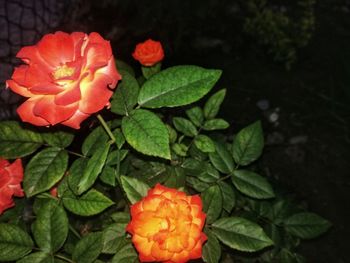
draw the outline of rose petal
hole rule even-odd
[[[17,112],[23,122],[28,122],[37,126],[46,126],[50,124],[49,122],[42,118],[33,114],[33,109],[38,101],[43,97],[41,96],[37,96],[39,97],[36,97],[29,99],[17,108]]]
[[[150,241],[146,238],[140,236],[136,234],[137,235],[133,235],[132,240],[133,243],[138,251],[142,251],[139,253],[139,257],[141,261],[142,262],[152,262],[156,259],[151,255],[151,251],[154,241]]]
[[[40,54],[44,61],[46,61],[49,65],[53,67],[57,67],[66,63],[73,60],[74,56],[74,44],[72,39],[69,34],[59,31],[53,34],[48,34],[43,37],[38,44],[38,49]]]
[[[56,95],[55,98],[55,104],[60,105],[68,105],[78,101],[81,99],[81,94],[79,84],[80,84],[79,81],[76,81],[74,82],[62,92]]]
[[[23,179],[23,170],[22,161],[19,159],[15,160],[10,166],[9,164],[6,168],[5,166],[5,170],[7,170],[11,177],[12,178],[11,183],[12,184],[20,184],[20,183]]]
[[[82,98],[79,104],[79,110],[85,113],[91,114],[99,111],[108,103],[111,96],[112,96],[113,92],[107,88],[110,83],[110,79],[102,74],[95,74],[94,80],[90,80],[86,78],[80,82],[80,87]]]
[[[62,122],[70,118],[75,112],[78,108],[78,103],[74,103],[69,105],[63,105],[65,106],[58,105],[54,103],[55,97],[53,96],[47,96],[49,95],[42,97],[36,104],[33,109],[33,111],[34,115],[39,116],[43,118],[49,122],[52,125]]]
[[[62,124],[70,127],[75,129],[79,129],[80,127],[81,122],[88,118],[91,115],[80,112],[82,111],[77,110],[72,117],[71,117],[67,120],[63,122],[62,123]]]
[[[167,229],[168,225],[167,221],[163,218],[156,217],[156,214],[153,212],[145,211],[138,214],[133,217],[133,228],[135,233],[143,237],[150,237],[162,230]]]
[[[74,50],[74,56],[73,61],[74,61],[81,57],[82,55],[81,53],[83,44],[87,37],[87,36],[85,33],[81,32],[74,32],[70,35],[71,37],[73,42]]]
[[[40,54],[38,49],[37,46],[29,46],[25,47],[22,47],[18,53],[17,53],[16,57],[20,58],[28,64],[32,65],[35,64],[40,65],[38,66],[50,68],[50,70],[53,70],[54,68],[44,60]]]
[[[14,81],[12,80],[7,80],[6,83],[6,87],[10,88],[11,90],[12,91],[22,96],[27,97],[31,97],[35,95],[36,94],[31,93],[26,87],[22,86],[21,86]]]
[[[165,250],[161,249],[160,245],[156,242],[152,245],[151,254],[157,261],[166,261],[172,258],[174,254],[175,253],[170,252],[167,250]]]
[[[99,69],[94,73],[97,74],[103,74],[109,77],[110,79],[109,89],[114,89],[116,86],[118,82],[118,81],[122,79],[122,76],[118,73],[116,68],[115,65],[115,61],[113,55],[108,62],[108,65]]]

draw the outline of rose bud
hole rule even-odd
[[[157,63],[163,60],[164,56],[164,52],[162,46],[160,42],[149,39],[145,41],[145,42],[137,44],[134,52],[132,55],[134,59],[138,61],[144,66],[152,66]]]

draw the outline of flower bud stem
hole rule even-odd
[[[111,131],[107,124],[103,118],[99,113],[97,116],[97,117],[100,122],[107,133],[112,141],[112,143],[115,143],[116,142],[116,138],[115,137]]]

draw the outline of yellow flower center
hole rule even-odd
[[[59,79],[72,76],[75,70],[76,69],[66,66],[68,65],[64,65],[59,67],[53,72],[53,76],[55,79]]]

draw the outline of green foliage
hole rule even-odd
[[[264,138],[260,121],[256,122],[240,130],[233,136],[219,131],[229,128],[229,122],[220,118],[219,110],[226,93],[225,89],[219,90],[204,101],[203,106],[191,105],[184,111],[171,111],[175,115],[167,116],[166,108],[191,104],[198,101],[210,91],[222,73],[217,70],[210,70],[195,66],[179,66],[159,71],[160,67],[143,69],[143,76],[141,81],[127,64],[119,61],[118,66],[123,77],[113,97],[111,111],[122,116],[111,115],[113,119],[107,123],[99,116],[100,123],[86,137],[59,130],[47,130],[41,133],[15,122],[0,122],[0,156],[8,158],[24,157],[25,171],[23,185],[26,196],[33,200],[15,199],[16,206],[8,210],[0,216],[0,261],[35,262],[77,262],[102,262],[123,263],[138,262],[138,255],[125,228],[130,221],[130,206],[141,200],[157,183],[201,197],[204,212],[206,216],[204,231],[208,239],[202,249],[203,262],[215,263],[238,259],[244,262],[302,262],[302,257],[295,252],[302,239],[312,239],[326,232],[331,225],[328,221],[317,215],[304,210],[273,189],[268,179],[263,176],[256,162],[263,152]],[[48,193],[54,186],[58,189],[57,197]],[[254,162],[254,172],[250,169]]]
[[[221,247],[219,242],[215,236],[210,230],[206,229],[205,233],[206,233],[208,239],[204,246],[203,247],[203,258],[204,262],[211,263],[218,263],[220,259],[221,255]]]
[[[34,156],[27,165],[25,170],[25,174],[23,182],[23,187],[26,194],[29,197],[42,192],[48,190],[56,184],[63,176],[67,168],[68,162],[68,153],[60,148],[56,147],[50,147],[41,151]]]
[[[145,183],[135,178],[128,177],[124,176],[121,176],[121,183],[122,187],[126,194],[126,195],[131,203],[133,204],[141,199],[148,194],[147,193],[149,186]]]
[[[236,163],[243,166],[247,165],[259,158],[262,152],[264,144],[263,134],[260,122],[255,122],[240,131],[236,136],[233,143],[232,149],[233,157]]]
[[[286,230],[293,235],[303,239],[311,239],[317,237],[327,231],[331,225],[328,221],[317,215],[313,213],[303,212],[305,213],[300,213],[292,215],[284,221],[284,226]]]
[[[77,192],[79,195],[81,194],[90,188],[94,183],[98,176],[101,172],[107,158],[110,147],[110,144],[102,144],[97,146],[97,148],[94,153],[91,157],[87,162],[86,166],[84,168],[82,177],[81,177],[77,186]]]
[[[261,227],[254,223],[243,218],[235,217],[228,217],[226,218],[222,218],[218,220],[212,224],[212,229],[217,238],[226,245],[234,249],[241,251],[251,252],[258,251],[266,247],[273,245],[272,240],[266,235]]]
[[[96,190],[92,189],[85,194],[80,197],[76,197],[73,193],[67,193],[63,198],[63,203],[66,208],[73,213],[82,216],[90,216],[98,214],[110,206],[113,205],[113,201],[112,201],[104,195]]]
[[[118,86],[112,98],[112,100],[111,105],[112,103],[111,111],[117,114],[122,115],[127,115],[133,108],[137,103],[137,100],[140,88],[138,83],[136,79],[132,75],[125,71],[121,71],[122,76],[122,80],[120,84]]]
[[[314,0],[299,0],[293,5],[286,4],[278,6],[273,6],[273,1],[263,0],[252,0],[244,2],[244,4],[248,12],[244,22],[244,31],[258,42],[266,47],[269,53],[271,53],[275,61],[283,62],[288,70],[295,61],[297,58],[297,49],[306,46],[311,39],[315,26],[315,19],[314,8],[316,1]]]
[[[261,199],[274,197],[274,193],[272,188],[271,186],[266,179],[255,173],[250,171],[244,170],[237,170],[233,172],[232,177],[232,182],[239,191],[251,197]]]
[[[40,249],[48,253],[53,253],[57,251],[61,248],[65,241],[67,237],[68,233],[68,219],[65,210],[55,201],[48,199],[43,199],[47,202],[42,206],[38,212],[36,220],[33,224],[32,229],[35,240],[38,245]]]
[[[158,116],[147,110],[139,109],[130,113],[130,115],[124,117],[122,121],[122,130],[127,142],[134,148],[138,151],[148,155],[156,156],[161,157],[166,159],[170,159],[169,140],[169,136],[168,131],[166,127]]]
[[[23,230],[19,227],[14,225],[8,224],[0,223],[0,261],[10,261],[19,259],[25,255],[31,252],[33,246],[33,242],[30,236]]]
[[[175,66],[170,68],[166,69],[155,75],[143,84],[140,91],[138,102],[141,106],[149,108],[172,107],[186,105],[194,102],[202,98],[205,94],[209,92],[221,75],[221,70],[210,70],[195,66]]]
[[[214,222],[220,215],[222,208],[223,203],[221,190],[219,186],[215,185],[208,188],[202,193],[203,209],[203,210],[206,214],[206,220],[207,224],[210,224]]]
[[[94,262],[102,251],[102,233],[100,232],[92,232],[83,237],[76,245],[74,249],[74,251],[72,255],[73,260],[78,263],[87,263]]]
[[[37,150],[44,142],[43,138],[42,138],[41,134],[26,128],[23,128],[18,122],[10,121],[5,121],[0,123],[0,156],[7,159],[20,158],[29,155]]]

